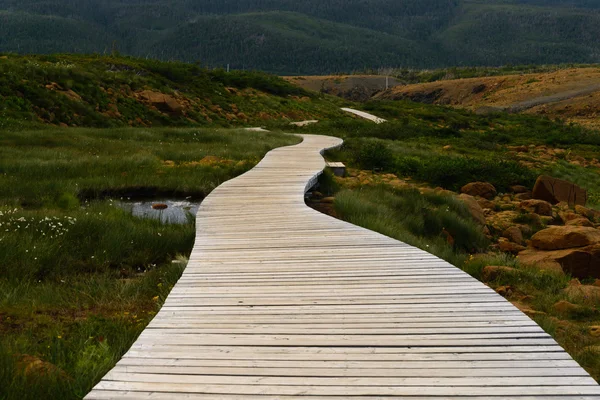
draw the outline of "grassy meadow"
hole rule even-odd
[[[236,130],[197,128],[111,129],[74,129],[50,129],[14,132],[0,131],[0,338],[0,398],[4,400],[49,398],[76,399],[83,397],[125,352],[157,311],[183,270],[194,240],[195,228],[192,217],[186,224],[164,224],[156,220],[138,218],[116,206],[113,200],[125,197],[164,197],[201,199],[222,182],[251,169],[271,148],[297,143],[299,138],[279,134]]]

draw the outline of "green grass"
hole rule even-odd
[[[117,362],[157,311],[183,270],[183,263],[171,263],[175,259],[185,259],[193,245],[195,234],[194,219],[180,225],[170,225],[134,217],[116,206],[110,197],[160,195],[173,197],[194,196],[199,200],[222,182],[248,170],[269,150],[275,147],[298,143],[298,137],[272,133],[200,128],[129,129],[50,129],[14,132],[0,131],[0,316],[0,398],[4,400],[52,398],[61,399],[80,399]],[[212,156],[213,163],[197,163],[206,156]]]
[[[384,185],[373,187],[363,187],[359,190],[345,189],[336,194],[334,205],[337,213],[344,220],[384,234],[420,248],[451,262],[460,264],[470,252],[480,251],[487,247],[488,241],[479,225],[473,220],[464,204],[453,196],[433,193],[421,193],[415,189],[397,189]],[[454,244],[448,241],[446,233],[453,238]]]
[[[200,128],[184,128],[136,129],[126,128],[109,130],[95,129],[62,129],[30,130],[14,132],[0,131],[0,203],[30,208],[68,206],[69,201],[103,197],[110,195],[117,197],[139,195],[145,193],[152,195],[161,194],[181,197],[192,196],[200,199],[221,183],[252,168],[270,148],[298,142],[299,138],[270,133]],[[219,157],[223,161],[217,165],[203,165],[197,163],[207,156]]]
[[[0,128],[20,129],[51,124],[78,127],[175,126],[237,126],[260,125],[270,120],[301,120],[310,117],[326,118],[342,114],[338,108],[324,96],[311,93],[292,85],[281,78],[261,72],[233,71],[229,73],[222,70],[202,68],[198,65],[179,62],[168,62],[119,56],[73,55],[22,56],[11,54],[0,58]],[[159,103],[152,105],[139,96],[145,90],[170,96],[181,109],[175,110]]]

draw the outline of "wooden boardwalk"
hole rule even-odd
[[[314,399],[490,399],[600,399],[600,386],[540,327],[491,289],[451,265],[423,251],[371,231],[320,214],[305,205],[303,196],[325,164],[318,151],[340,144],[340,139],[322,136],[305,136],[302,144],[271,151],[255,169],[218,187],[203,203],[198,213],[196,243],[187,268],[158,314],[128,352],[86,398],[90,399],[287,399],[303,397]]]

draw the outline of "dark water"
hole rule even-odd
[[[154,199],[150,200],[138,201],[130,200],[122,200],[115,202],[117,206],[129,211],[136,217],[161,220],[163,223],[176,224],[182,224],[187,223],[190,216],[195,217],[201,202],[199,201],[160,199]],[[166,204],[167,208],[163,210],[156,210],[151,207],[156,204]]]

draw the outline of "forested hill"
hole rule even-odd
[[[229,0],[0,0],[0,52],[41,53],[70,52],[119,52],[138,56],[199,62],[209,66],[231,65],[234,69],[259,69],[282,74],[311,74],[393,66],[425,68],[455,65],[485,65],[578,62],[600,62],[600,1],[594,0]]]

